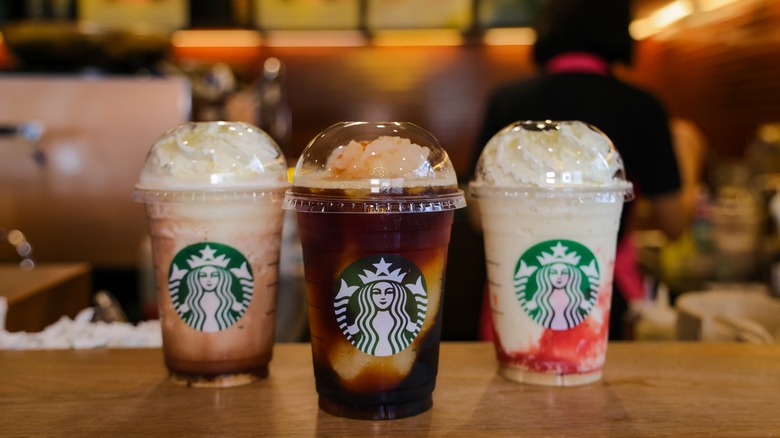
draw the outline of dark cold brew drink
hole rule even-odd
[[[297,167],[293,189],[288,192],[285,206],[296,210],[303,249],[314,370],[320,406],[324,411],[340,416],[368,419],[392,419],[417,415],[431,407],[437,372],[446,259],[454,210],[465,204],[446,154],[428,134],[412,124],[336,124],[309,145]],[[333,131],[348,131],[348,140],[333,141]],[[313,161],[321,165],[308,167]]]

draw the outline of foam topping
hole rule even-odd
[[[358,122],[339,122],[324,130],[309,143],[300,156],[293,177],[293,188],[285,193],[284,208],[301,212],[380,213],[409,213],[443,211],[465,207],[465,198],[462,191],[458,189],[456,174],[447,154],[433,135],[417,125],[406,122]]]
[[[327,167],[332,179],[339,179],[384,178],[425,177],[429,168],[428,159],[430,152],[429,148],[414,144],[408,139],[397,137],[383,136],[373,141],[367,142],[352,141],[345,146],[340,147],[333,151],[328,159]]]
[[[350,141],[346,144],[335,147],[330,152],[322,168],[309,171],[296,171],[294,185],[307,187],[364,189],[433,186],[448,186],[457,187],[457,181],[454,170],[446,155],[439,149],[439,157],[444,156],[443,160],[435,165],[432,161],[437,158],[430,147],[418,145],[407,138],[396,136],[380,136],[374,140]],[[305,162],[299,168],[305,167]]]

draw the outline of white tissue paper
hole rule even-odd
[[[74,319],[64,316],[41,332],[34,333],[20,332],[9,332],[5,330],[5,323],[8,306],[6,297],[0,297],[0,349],[11,350],[68,349],[123,348],[156,348],[162,346],[162,338],[159,320],[141,322],[137,324],[121,322],[108,323],[102,322],[91,322],[95,311],[92,307],[82,310]]]

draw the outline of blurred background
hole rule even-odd
[[[292,167],[309,140],[333,123],[349,120],[392,120],[413,122],[432,132],[447,150],[459,175],[467,174],[473,153],[488,93],[499,85],[535,73],[529,50],[536,37],[530,27],[544,0],[237,0],[218,2],[199,0],[13,0],[0,3],[0,274],[0,291],[9,297],[8,330],[39,330],[58,316],[88,306],[97,291],[108,290],[132,322],[156,317],[143,206],[130,200],[147,148],[167,129],[186,120],[245,120],[262,127],[278,141]],[[689,234],[674,242],[666,241],[639,212],[637,242],[648,282],[668,285],[673,295],[706,287],[713,282],[760,283],[773,290],[773,275],[780,253],[771,205],[780,184],[780,0],[635,0],[631,32],[636,42],[635,63],[618,71],[620,77],[654,93],[665,104],[671,118],[687,122],[689,135],[703,150],[700,197]],[[444,339],[476,339],[484,266],[471,257],[482,243],[463,213],[454,224],[445,303]],[[282,263],[282,295],[301,297],[300,262],[292,222]],[[300,339],[299,298],[290,299],[290,340]],[[32,269],[19,280],[19,265]]]

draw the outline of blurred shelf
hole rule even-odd
[[[8,300],[8,310],[5,329],[10,332],[22,331],[38,332],[64,316],[74,317],[78,312],[90,305],[91,287],[91,266],[86,263],[50,263],[39,265],[31,270],[21,270],[17,264],[0,264],[0,295]]]

